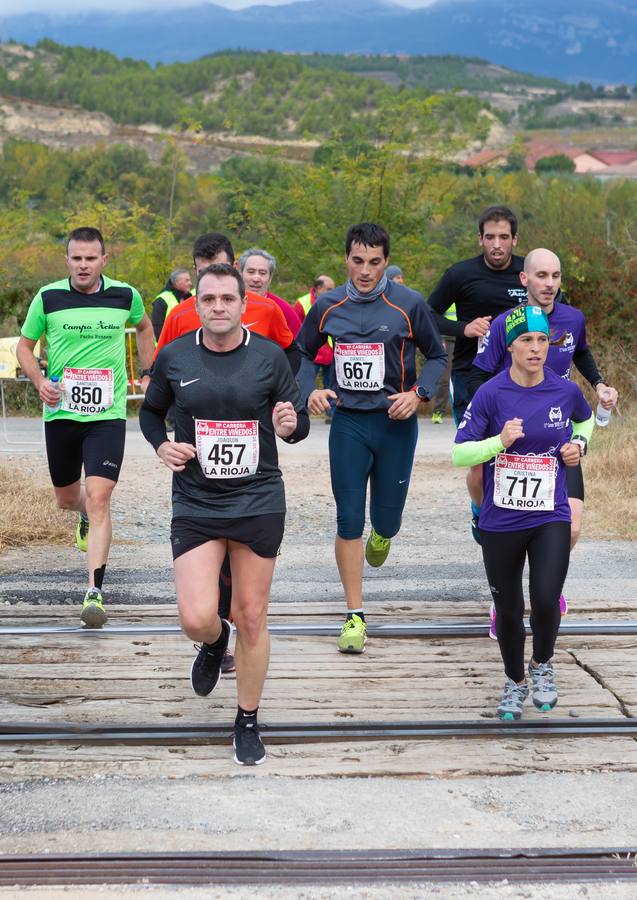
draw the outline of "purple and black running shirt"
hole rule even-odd
[[[571,515],[567,494],[565,469],[559,449],[572,438],[572,421],[581,422],[590,418],[592,412],[579,387],[567,379],[561,378],[545,365],[544,381],[534,387],[522,387],[512,380],[508,369],[501,372],[479,388],[459,425],[454,443],[480,441],[500,434],[506,421],[516,418],[522,419],[523,437],[483,465],[484,498],[480,516],[480,529],[488,531],[516,531],[557,521],[571,522]]]
[[[556,301],[553,310],[548,316],[551,342],[563,340],[559,345],[550,345],[545,366],[552,370],[561,378],[569,379],[574,353],[588,349],[585,318],[581,310]],[[472,364],[485,372],[496,373],[511,366],[511,356],[506,345],[505,320],[510,311],[497,316],[492,322],[489,332],[485,336]]]

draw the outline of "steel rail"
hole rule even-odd
[[[64,634],[94,637],[113,635],[145,635],[178,634],[182,631],[178,624],[139,624],[124,623],[107,625],[98,630],[77,625],[10,625],[0,626],[0,636],[32,636]],[[489,629],[488,623],[435,623],[415,622],[411,623],[368,624],[368,635],[372,637],[398,638],[419,637],[485,637]],[[559,635],[637,635],[637,621],[571,621],[560,626]],[[280,624],[270,623],[269,628],[270,634],[282,636],[339,636],[342,624]],[[532,634],[527,622],[526,627],[527,634]]]
[[[637,719],[616,717],[608,719],[539,719],[504,723],[498,720],[446,720],[415,722],[305,723],[260,724],[261,734],[266,741],[279,744],[341,741],[416,740],[436,738],[561,737],[627,736],[637,740]],[[14,743],[27,744],[53,742],[81,744],[151,744],[193,742],[224,745],[232,738],[231,726],[218,724],[186,724],[175,726],[165,726],[161,724],[139,725],[98,725],[66,722],[41,725],[42,723],[0,723],[0,744]]]
[[[605,848],[580,850],[548,849],[304,851],[179,853],[9,856],[0,857],[0,886],[118,884],[249,884],[311,884],[402,882],[490,882],[505,879],[511,882],[576,882],[637,881],[636,848]]]

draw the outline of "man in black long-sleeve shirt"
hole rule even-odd
[[[442,335],[456,337],[450,377],[451,406],[456,426],[460,423],[471,400],[470,382],[473,361],[494,317],[527,300],[526,293],[519,276],[524,266],[524,258],[513,254],[518,238],[518,223],[515,214],[506,206],[491,206],[482,213],[478,221],[481,255],[454,264],[444,274],[428,299],[435,320]],[[467,473],[467,487],[472,498],[481,493],[481,472],[479,480],[476,466]],[[475,540],[480,543],[478,524],[480,506],[472,499],[472,532]],[[457,321],[450,320],[444,315],[452,304],[456,306]]]
[[[454,420],[459,424],[470,401],[468,382],[472,364],[478,350],[480,341],[487,332],[492,318],[526,300],[526,291],[520,281],[519,274],[523,270],[524,258],[513,254],[518,239],[516,215],[505,206],[493,206],[485,210],[479,218],[479,239],[481,254],[453,265],[444,274],[428,299],[441,335],[455,336],[455,343],[450,382]],[[455,302],[458,321],[447,320],[444,314]]]

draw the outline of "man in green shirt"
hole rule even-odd
[[[147,388],[154,346],[152,324],[145,312],[141,296],[134,287],[101,274],[108,261],[101,232],[93,228],[76,228],[68,237],[66,259],[69,277],[42,287],[31,302],[16,351],[20,365],[35,386],[45,406],[44,417],[45,437],[49,469],[58,507],[80,512],[75,543],[88,554],[88,589],[84,598],[81,621],[89,627],[101,627],[107,619],[103,606],[102,587],[112,534],[110,500],[121,469],[125,444],[127,382],[125,348],[125,328],[128,320],[136,327],[138,351],[142,367],[142,391]],[[48,378],[43,375],[33,350],[44,333],[48,348]],[[83,466],[86,483],[80,483]]]

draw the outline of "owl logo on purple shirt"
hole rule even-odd
[[[550,422],[562,422],[562,412],[560,407],[550,407],[549,418]]]

